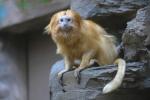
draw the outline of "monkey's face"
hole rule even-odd
[[[65,10],[67,11],[62,11],[57,13],[52,16],[50,23],[46,28],[47,31],[49,32],[49,30],[52,34],[56,34],[60,33],[61,34],[66,33],[70,34],[74,32],[72,31],[76,31],[80,29],[81,18],[80,15],[75,12],[70,10]]]
[[[60,29],[60,30],[64,31],[68,31],[72,30],[72,29],[74,25],[73,26],[73,21],[72,17],[71,17],[67,15],[62,15],[64,16],[59,16],[61,17],[57,19],[60,20],[58,22],[58,26]]]

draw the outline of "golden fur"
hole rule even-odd
[[[78,59],[82,61],[81,62],[77,69],[75,71],[75,77],[78,77],[80,70],[84,69],[89,66],[90,60],[95,59],[96,62],[100,65],[113,64],[117,57],[117,52],[115,44],[115,40],[114,36],[108,34],[102,27],[91,21],[81,19],[80,15],[77,13],[71,10],[67,10],[65,11],[61,11],[53,15],[50,22],[46,28],[46,31],[49,33],[56,44],[57,48],[57,53],[62,55],[64,57],[65,63],[65,69],[58,73],[58,77],[62,77],[62,74],[67,71],[71,69],[74,64],[74,61]],[[119,68],[118,69],[118,73],[119,75],[117,76],[120,76],[120,72],[123,77],[120,78],[115,80],[120,80],[121,82],[116,84],[115,82],[115,85],[119,85],[113,89],[111,88],[115,86],[110,86],[106,89],[106,87],[104,87],[103,93],[107,93],[112,91],[119,87],[121,83],[124,76],[125,70],[125,64],[124,60],[120,59],[118,59],[117,63],[122,62]],[[60,28],[59,22],[58,22],[62,15],[63,17],[64,15],[70,18],[71,18],[72,22],[71,25],[71,29],[65,31]],[[119,70],[123,70],[121,71],[119,71]],[[109,84],[112,85],[112,84],[113,83]],[[114,81],[113,84],[114,85]]]

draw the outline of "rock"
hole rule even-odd
[[[64,86],[62,87],[59,83],[57,77],[57,73],[61,70],[63,69],[64,63],[63,61],[58,61],[57,63],[53,65],[51,70],[50,77],[50,92],[51,100],[98,100],[101,98],[109,98],[106,96],[102,95],[101,91],[105,84],[109,82],[115,76],[117,69],[115,65],[110,65],[98,67],[99,66],[93,65],[94,67],[88,68],[82,71],[81,74],[81,83],[79,84],[77,84],[77,82],[74,76],[73,75],[73,71],[70,71],[64,74],[63,80],[64,82]],[[146,68],[145,63],[141,62],[133,62],[131,63],[127,63],[126,75],[125,76],[124,81],[122,85],[119,89],[112,93],[112,94],[110,97],[114,94],[122,95],[126,95],[130,92],[132,94],[137,93],[132,91],[142,91],[142,90],[150,87],[150,80],[149,82],[144,72],[147,67]],[[115,99],[117,97],[113,97],[111,100]],[[62,91],[65,90],[65,92]]]
[[[7,98],[10,94],[10,90],[8,86],[8,85],[5,84],[1,82],[0,85],[0,99],[2,99]]]
[[[147,5],[148,0],[140,1],[142,0],[136,0],[136,3],[135,0],[91,0],[93,1],[89,0],[80,0],[76,1],[72,0],[71,3],[71,9],[72,9],[80,13],[81,16],[85,18],[90,18],[96,16],[109,16],[113,14],[121,14],[135,11],[141,7],[143,7],[143,6]]]
[[[71,9],[75,10],[76,11],[84,18],[90,19],[101,25],[107,29],[111,29],[111,31],[116,31],[114,32],[115,34],[117,29],[117,33],[126,27],[126,22],[132,19],[135,15],[137,10],[142,7],[147,5],[149,1],[149,0],[116,0],[75,0],[77,1],[73,0],[71,2]]]
[[[132,60],[132,61],[134,60],[139,61],[146,60],[146,61],[150,60],[149,52],[150,48],[149,49],[150,43],[150,33],[149,35],[150,29],[150,17],[149,19],[150,13],[150,6],[148,6],[139,10],[138,11],[135,18],[129,22],[127,23],[127,27],[124,33],[122,38],[125,50],[125,59],[128,60]]]
[[[14,0],[3,0],[1,1],[0,2],[0,32],[3,33],[16,33],[14,34],[21,33],[27,33],[32,31],[32,32],[36,30],[43,30],[46,25],[48,24],[50,16],[57,11],[68,8],[70,3],[70,0],[47,0],[47,3],[46,0],[42,1],[42,0],[35,1],[35,0],[26,1]],[[38,24],[38,29],[37,27]]]

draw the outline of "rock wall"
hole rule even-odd
[[[30,33],[43,34],[44,28],[49,22],[50,16],[55,12],[59,10],[65,9],[69,7],[70,0],[0,0],[0,100],[28,100],[29,98],[29,83],[28,62],[29,53],[28,50],[30,50],[27,45],[32,45],[27,43],[29,43],[29,41]],[[35,34],[35,38],[37,35]],[[39,42],[41,42],[40,39]],[[41,48],[40,45],[39,48]]]
[[[0,35],[0,100],[27,100],[27,72],[26,65],[27,67],[26,56],[26,42],[25,37],[19,36],[4,36]]]
[[[51,15],[55,12],[59,10],[65,9],[69,7],[70,1],[71,0],[1,0],[0,3],[0,32],[6,33],[15,33],[15,34],[28,32],[31,31],[39,30],[43,30],[43,29],[47,24],[49,22],[50,16]],[[38,28],[37,26],[38,24]]]
[[[127,21],[128,21],[135,17],[136,13],[137,10],[142,7],[146,6],[149,1],[147,0],[113,0],[79,0],[76,1],[72,0],[71,5],[71,9],[72,9],[76,11],[84,18],[92,20],[104,27],[105,27],[106,30],[112,34],[114,34],[118,37],[120,38],[123,32],[122,32],[126,26]]]

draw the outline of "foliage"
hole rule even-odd
[[[31,7],[30,2],[27,0],[19,0],[18,5],[19,7],[24,9],[27,8]],[[36,0],[37,3],[47,3],[52,0]]]

